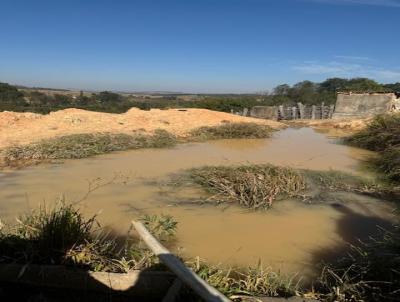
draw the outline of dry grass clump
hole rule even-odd
[[[3,151],[4,160],[6,164],[10,165],[14,162],[23,161],[34,161],[58,159],[72,159],[83,158],[114,151],[119,151],[131,149],[146,148],[156,148],[171,147],[177,143],[176,137],[164,130],[156,130],[153,135],[138,134],[134,135],[122,134],[101,133],[97,134],[76,134],[60,137],[44,140],[34,144],[12,147],[8,148]]]
[[[371,162],[376,169],[386,175],[389,180],[396,182],[400,182],[400,113],[395,114],[388,114],[376,116],[367,127],[367,128],[352,136],[345,139],[346,143],[371,150],[380,152],[379,157],[371,159]]]
[[[95,217],[86,220],[78,210],[62,201],[51,209],[41,208],[19,218],[17,226],[1,226],[0,231],[0,262],[9,262],[25,264],[63,264],[84,267],[93,271],[126,272],[133,269],[141,269],[149,267],[158,262],[152,253],[139,243],[126,239],[123,244],[108,233],[100,229]],[[154,236],[163,235],[173,236],[176,223],[170,216],[152,216],[151,221],[158,226],[154,232]],[[143,221],[149,220],[144,216]]]
[[[400,113],[395,114],[389,114],[379,115],[374,118],[368,125],[365,129],[345,139],[345,142],[352,145],[375,151],[383,151],[390,147],[400,145]]]
[[[330,171],[324,171],[304,170],[303,173],[307,179],[310,184],[316,186],[321,190],[334,191],[344,191],[379,196],[387,195],[391,195],[399,193],[396,189],[384,182],[380,182],[376,180],[372,179],[367,179],[362,177],[339,171],[332,170]]]
[[[315,284],[315,289],[318,293],[319,298],[324,301],[386,301],[398,301],[398,296],[400,292],[400,230],[397,228],[391,232],[383,230],[379,236],[372,238],[367,242],[362,242],[358,245],[352,247],[351,251],[336,263],[330,264],[324,267],[320,277]]]
[[[277,167],[270,165],[247,165],[249,166],[227,167],[222,166],[216,167],[205,167],[190,170],[189,174],[192,180],[196,183],[206,188],[211,192],[215,194],[212,199],[218,202],[235,202],[245,207],[254,209],[265,208],[269,208],[276,199],[282,198],[299,196],[307,187],[306,182],[303,176],[293,169],[282,167]]]
[[[385,149],[374,161],[374,163],[378,170],[385,174],[390,180],[400,183],[400,143],[399,145]]]
[[[288,297],[296,295],[300,289],[300,282],[296,280],[298,275],[285,275],[279,272],[275,272],[270,267],[265,267],[260,263],[255,266],[251,266],[245,269],[225,269],[218,266],[212,266],[205,263],[196,258],[195,260],[187,263],[201,278],[205,280],[211,285],[227,296],[232,299],[241,298],[248,296],[253,297]]]
[[[273,130],[270,126],[254,123],[247,123],[243,122],[235,123],[227,123],[216,126],[206,126],[195,129],[190,132],[192,139],[199,140],[223,139],[246,138],[266,138],[271,136]]]
[[[169,215],[165,215],[161,214],[162,215],[145,215],[141,220],[148,230],[161,241],[166,241],[172,238],[176,234],[177,224],[178,224],[173,217]]]
[[[309,202],[329,200],[330,193],[338,191],[353,192],[359,194],[364,194],[390,200],[394,200],[400,196],[400,188],[384,181],[369,179],[338,171],[323,171],[299,170],[265,164],[263,165],[219,166],[208,166],[189,170],[174,182],[175,185],[186,185],[189,178],[189,184],[198,184],[212,194],[201,202],[236,203],[244,207],[256,210],[270,208],[275,200],[291,198]]]

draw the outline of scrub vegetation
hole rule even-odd
[[[94,271],[119,272],[125,272],[132,269],[143,269],[153,265],[158,261],[151,253],[138,244],[127,240],[120,246],[115,237],[100,228],[95,216],[87,220],[77,209],[61,200],[53,208],[40,208],[20,217],[16,225],[2,225],[0,232],[0,262],[5,263],[36,264],[59,264],[82,267]]]
[[[371,163],[377,170],[385,175],[390,180],[399,183],[400,181],[400,113],[395,114],[388,114],[376,116],[365,129],[345,139],[345,143],[367,149],[379,152],[379,155],[375,158],[371,158]]]
[[[231,298],[237,298],[249,296],[261,297],[265,296],[272,297],[288,297],[298,295],[301,289],[298,276],[296,274],[288,275],[274,271],[270,268],[266,267],[259,263],[255,266],[251,266],[244,269],[234,268],[228,269],[217,266],[211,266],[201,261],[198,257],[196,260],[186,262],[198,275],[227,296]]]
[[[336,192],[338,191],[351,192],[392,199],[399,194],[399,190],[386,182],[373,179],[368,179],[358,176],[339,171],[333,171],[335,170],[327,171],[303,170],[303,173],[307,179],[311,187],[313,186],[326,192]]]
[[[275,200],[290,197],[299,197],[306,188],[306,182],[303,176],[295,170],[288,168],[277,167],[270,165],[247,165],[249,166],[227,167],[222,166],[216,167],[206,167],[189,170],[189,174],[191,180],[205,188],[213,194],[208,200],[214,200],[218,203],[227,202],[232,203],[236,203],[244,207],[255,209],[266,208],[270,208]]]
[[[196,140],[228,139],[239,138],[265,138],[270,137],[273,130],[270,126],[253,123],[243,123],[225,123],[221,125],[215,126],[208,126],[197,128],[190,132],[191,139]]]
[[[393,231],[381,230],[381,235],[370,238],[367,242],[360,242],[357,246],[352,246],[350,251],[340,259],[334,263],[328,264],[323,268],[320,276],[313,286],[317,297],[324,301],[397,301],[400,288],[400,231],[397,226]]]
[[[392,187],[386,183],[368,179],[353,175],[337,171],[323,171],[297,170],[290,168],[263,164],[263,165],[217,166],[208,166],[200,168],[191,169],[177,181],[178,185],[185,182],[194,183],[199,185],[212,194],[206,200],[207,202],[212,201],[218,203],[235,203],[243,207],[249,208],[254,210],[270,208],[274,202],[283,199],[292,198],[304,201],[312,202],[315,198],[322,200],[323,195],[330,192],[343,191],[382,197],[386,197],[391,199],[399,195],[398,189]],[[318,193],[317,197],[313,196]]]

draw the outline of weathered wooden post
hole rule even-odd
[[[316,117],[316,105],[312,105],[311,119],[315,119]]]

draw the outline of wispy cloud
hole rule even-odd
[[[395,79],[400,80],[400,71],[386,70],[377,70],[375,73],[378,75],[376,76],[386,79]]]
[[[371,58],[364,56],[358,56],[342,55],[338,55],[334,56],[335,58],[340,59],[349,60],[366,61],[370,61],[371,59]]]
[[[311,75],[331,76],[346,77],[370,77],[376,79],[389,80],[393,80],[400,81],[400,70],[394,70],[376,67],[376,66],[352,63],[341,62],[333,61],[329,61],[331,62],[309,63],[305,62],[300,64],[295,65],[291,68],[294,70],[301,73]]]
[[[395,7],[399,7],[400,9],[400,0],[305,0],[305,1],[331,4],[342,5],[369,5],[378,6]]]
[[[330,74],[347,75],[353,73],[362,69],[361,65],[357,64],[352,64],[336,62],[332,62],[322,63],[310,63],[312,64],[306,62],[298,65],[293,66],[293,69],[307,74]]]

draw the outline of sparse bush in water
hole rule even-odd
[[[177,226],[177,222],[172,216],[168,215],[145,215],[141,220],[146,227],[149,231],[151,233],[155,236],[160,240],[164,241],[170,238],[175,235]]]
[[[322,171],[304,170],[303,173],[310,183],[317,186],[321,189],[332,191],[343,191],[359,193],[364,194],[379,195],[391,194],[396,193],[393,188],[392,188],[383,182],[379,182],[376,180],[368,179],[358,176],[339,171],[332,170],[330,171]]]
[[[219,139],[242,138],[263,138],[270,137],[272,132],[272,128],[266,125],[259,124],[255,123],[226,123],[216,126],[208,126],[202,127],[195,129],[190,132],[191,136],[195,139],[205,140],[212,139]]]
[[[253,209],[266,208],[270,208],[275,200],[287,198],[292,198],[304,201],[321,200],[324,194],[329,192],[342,191],[364,194],[391,199],[396,198],[400,193],[400,189],[382,181],[362,178],[362,177],[338,171],[324,171],[296,170],[289,168],[267,165],[243,165],[230,167],[222,166],[212,166],[192,169],[188,171],[190,181],[200,185],[212,194],[206,201],[214,201],[218,203],[230,202],[236,203],[244,207]],[[180,185],[187,180],[187,176],[182,177],[175,184]],[[319,195],[314,194],[319,191]]]
[[[297,196],[306,189],[306,183],[304,177],[293,169],[268,165],[248,165],[250,166],[226,167],[208,167],[193,169],[189,172],[191,178],[197,183],[208,189],[213,193],[217,193],[212,198],[218,202],[236,202],[242,206],[254,209],[270,207],[277,198]]]

